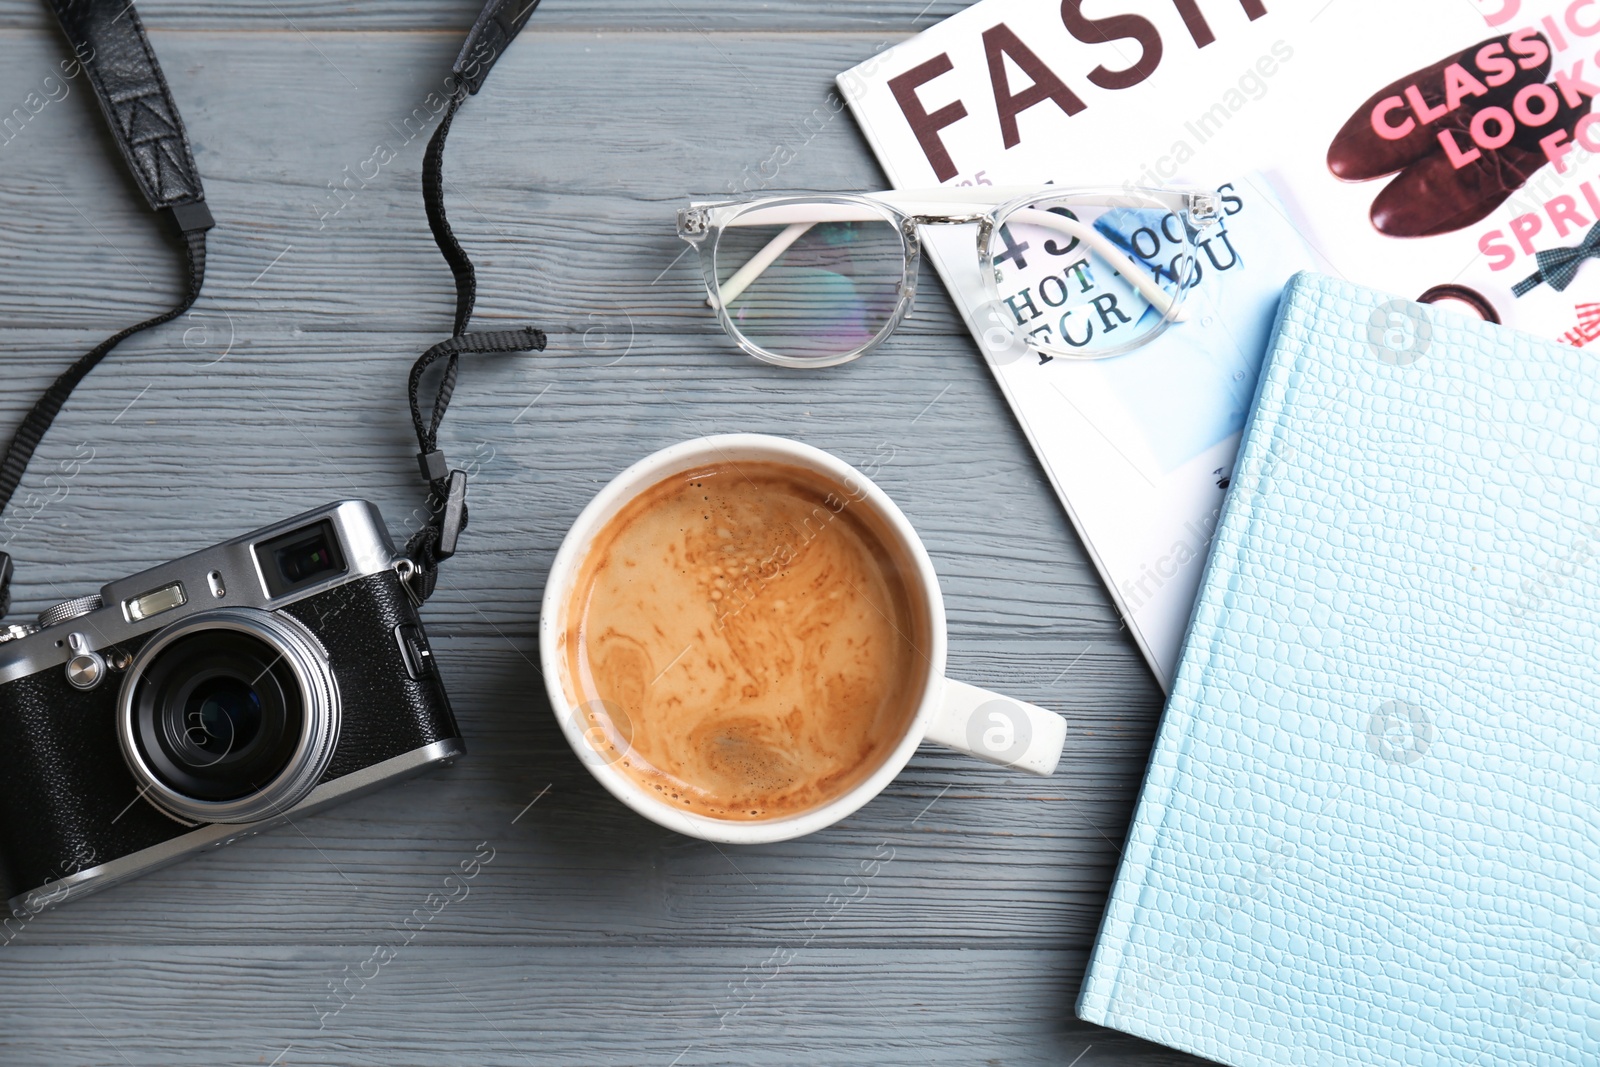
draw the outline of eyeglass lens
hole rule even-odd
[[[1046,197],[1007,212],[993,231],[989,248],[998,299],[997,318],[1033,348],[1068,356],[1089,357],[1114,354],[1145,342],[1169,320],[1191,266],[1191,243],[1187,225],[1178,215],[1159,207],[1132,207],[1074,197]]]
[[[889,325],[899,304],[905,270],[905,247],[898,227],[887,218],[865,218],[847,221],[793,222],[794,213],[766,212],[779,221],[766,222],[758,210],[737,217],[722,230],[715,254],[715,272],[732,326],[755,346],[773,354],[796,360],[836,360],[867,345]]]

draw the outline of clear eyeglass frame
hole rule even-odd
[[[1130,341],[1088,352],[1038,339],[996,313],[989,328],[1003,327],[1009,342],[1053,358],[1082,361],[1111,358],[1139,348],[1185,318],[1184,304],[1195,251],[1195,238],[1217,224],[1222,214],[1219,196],[1200,189],[1137,187],[1071,187],[1044,185],[1023,187],[960,187],[875,193],[799,194],[691,203],[677,212],[678,235],[698,251],[708,303],[725,332],[750,356],[770,364],[793,368],[823,368],[851,362],[882,344],[913,310],[922,249],[921,226],[972,224],[977,226],[976,255],[989,310],[1001,307],[996,263],[1006,256],[994,246],[1009,222],[1049,226],[1090,245],[1161,313],[1158,323]],[[846,350],[823,356],[796,356],[774,351],[749,337],[730,314],[728,305],[788,248],[795,232],[820,222],[880,220],[893,228],[901,244],[897,302],[880,328],[867,340]],[[1181,219],[1177,259],[1186,266],[1169,293],[1105,236],[1067,214],[1051,214],[1036,207],[1046,201],[1053,205],[1075,203],[1106,208],[1158,211]],[[785,232],[749,261],[737,264],[725,283],[718,277],[724,235],[758,214],[769,226],[791,220]]]

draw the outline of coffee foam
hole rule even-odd
[[[773,819],[813,809],[848,792],[880,766],[901,740],[919,704],[927,671],[928,611],[916,590],[915,569],[887,524],[864,500],[808,469],[772,462],[740,462],[699,469],[665,479],[637,496],[595,536],[567,602],[563,644],[567,695],[582,716],[593,752],[672,805],[710,817],[737,820]]]

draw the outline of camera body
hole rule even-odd
[[[406,582],[412,564],[397,556],[377,509],[363,501],[342,501],[107,585],[98,596],[66,601],[42,613],[37,627],[12,627],[0,636],[0,749],[8,759],[0,780],[0,891],[15,915],[25,916],[374,789],[464,754],[464,746]]]

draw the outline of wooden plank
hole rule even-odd
[[[967,6],[962,0],[825,0],[808,4],[797,0],[764,0],[759,4],[734,0],[701,0],[691,3],[656,0],[546,0],[533,16],[531,33],[548,27],[579,28],[624,32],[642,29],[675,29],[690,32],[713,32],[732,29],[828,31],[870,29],[906,34],[919,31]],[[192,31],[277,30],[291,24],[307,32],[362,31],[434,31],[453,34],[459,40],[483,6],[480,0],[388,0],[384,3],[319,3],[314,0],[232,0],[224,8],[189,0],[140,0],[138,10],[150,28]],[[39,0],[0,0],[0,29],[29,28],[47,24],[48,14]]]
[[[799,437],[876,471],[876,478],[917,523],[944,578],[959,665],[962,635],[1066,637],[1053,667],[1084,638],[1128,648],[1113,611],[986,373],[958,339],[878,353],[818,388],[816,378],[763,366],[733,351],[708,358],[698,342],[642,337],[620,362],[569,356],[513,356],[470,364],[452,404],[444,445],[461,462],[480,459],[472,529],[444,584],[450,595],[433,608],[443,632],[527,625],[537,605],[537,583],[572,519],[604,481],[651,450],[706,432],[752,430]],[[46,506],[12,511],[13,549],[24,561],[16,586],[19,610],[29,610],[341,495],[371,497],[401,536],[420,497],[402,388],[411,355],[431,337],[290,334],[253,338],[217,364],[214,347],[174,351],[162,336],[137,338],[101,368],[63,412],[22,486]],[[0,411],[13,421],[90,335],[13,330],[6,348],[11,382]],[[57,489],[61,467],[85,455],[73,480]],[[948,366],[948,376],[928,379],[932,360]]]
[[[20,950],[0,981],[9,1009],[8,1060],[136,1065],[188,1062],[355,1066],[409,1063],[676,1065],[680,1067],[858,1063],[904,1065],[992,1063],[1088,1067],[1137,1062],[1155,1067],[1199,1067],[1201,1062],[1071,1020],[1065,1013],[1082,956],[1050,950],[944,952],[905,948],[845,952],[777,941],[738,949],[589,947],[506,954],[438,945],[430,928],[406,945],[392,932],[346,946],[268,947],[240,956],[215,948]],[[365,965],[379,947],[395,949],[392,960]],[[446,910],[469,910],[480,903],[470,896]],[[336,981],[349,989],[335,1000],[328,989]]]
[[[675,209],[690,198],[748,189],[873,189],[883,182],[850,115],[830,100],[832,74],[872,52],[870,34],[786,35],[741,36],[738,65],[712,57],[695,36],[644,34],[608,39],[613,61],[600,65],[588,34],[554,33],[520,43],[454,125],[446,169],[451,218],[481,264],[481,313],[492,318],[536,314],[584,334],[596,325],[715,334],[691,255],[675,233]],[[237,317],[276,313],[306,330],[404,328],[425,322],[447,323],[453,301],[448,274],[429,237],[419,192],[421,157],[441,103],[435,94],[452,53],[448,41],[405,35],[338,34],[311,50],[292,32],[259,35],[261,47],[241,51],[238,36],[172,35],[168,66],[219,226],[211,236],[205,309]],[[0,191],[0,238],[14,251],[0,275],[26,280],[0,289],[0,325],[119,325],[153,308],[180,285],[174,254],[113,155],[82,79],[55,83],[57,96],[0,145],[9,178]],[[0,100],[23,101],[51,75],[51,36],[40,31],[0,38]],[[922,305],[906,331],[956,334],[955,315],[927,270]],[[731,116],[714,103],[732,81],[749,91],[750,101]],[[97,300],[78,301],[85,262],[96,264]],[[761,92],[742,80],[759,70]]]

